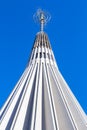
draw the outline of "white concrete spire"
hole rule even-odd
[[[0,130],[87,130],[87,119],[86,115],[82,109],[80,105],[62,76],[57,66],[54,56],[47,34],[44,32],[39,32],[36,36],[30,59],[28,65],[25,70],[9,97],[4,105],[1,110],[0,119]]]

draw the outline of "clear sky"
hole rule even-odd
[[[13,89],[23,72],[25,68],[30,54],[36,33],[39,31],[39,26],[33,22],[33,15],[39,7],[40,8],[47,10],[51,15],[51,21],[46,25],[45,30],[48,34],[55,57],[59,68],[62,74],[66,81],[69,85],[74,94],[80,103],[85,112],[87,113],[87,0],[31,0],[33,1],[25,0],[4,0],[0,1],[0,109],[4,103]]]

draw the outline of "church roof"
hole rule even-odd
[[[87,119],[86,114],[85,114],[77,100],[71,91],[69,87],[61,74],[57,66],[56,62],[50,43],[49,39],[46,33],[42,31],[40,31],[36,36],[34,41],[34,45],[33,46],[32,51],[28,65],[25,70],[6,102],[1,110],[0,119],[0,129],[3,130],[84,130],[82,129],[87,130]]]

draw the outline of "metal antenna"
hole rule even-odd
[[[44,28],[44,24],[45,26],[47,22],[51,19],[51,15],[47,12],[44,11],[40,9],[38,9],[36,13],[33,15],[34,21],[40,24],[40,31],[42,31],[43,33]]]

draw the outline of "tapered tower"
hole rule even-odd
[[[50,19],[50,15],[47,13],[41,10],[39,10],[33,17],[37,20],[35,21],[39,21],[41,28],[40,32],[37,33],[34,41],[34,45],[32,51],[29,62],[23,74],[14,88],[12,92],[4,105],[1,110],[0,117],[0,130],[87,130],[87,118],[85,114],[80,105],[71,91],[69,87],[62,76],[57,66],[56,62],[50,43],[48,36],[44,31],[44,26],[49,19]]]

